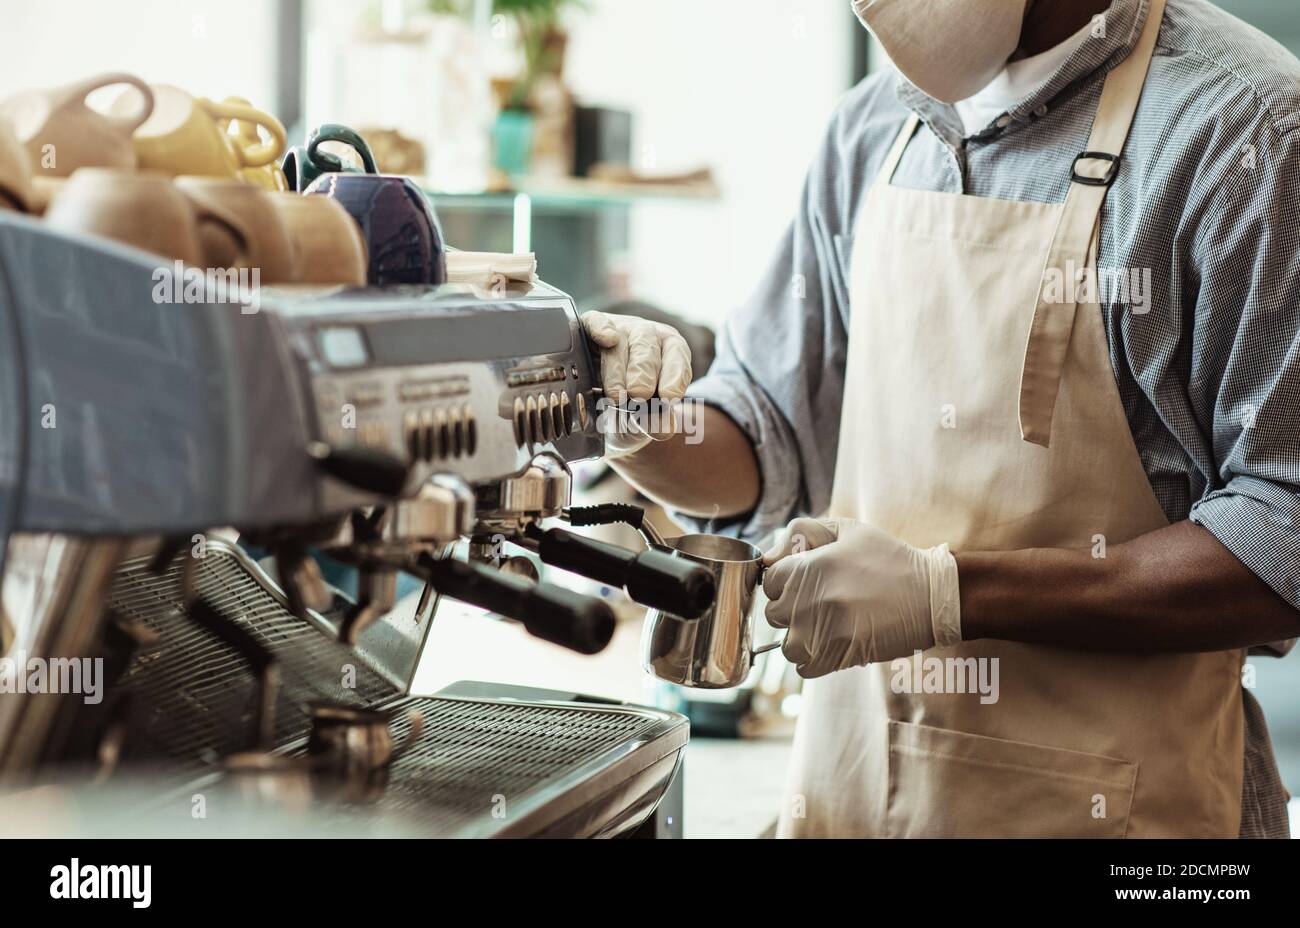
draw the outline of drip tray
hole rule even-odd
[[[419,832],[451,836],[597,836],[616,833],[638,825],[654,808],[672,780],[688,736],[688,723],[680,716],[638,707],[447,698],[405,698],[390,705],[401,713],[391,726],[399,744],[409,731],[403,710],[414,709],[423,714],[426,726],[418,741],[393,764],[384,794],[374,803],[377,812],[403,821]]]
[[[316,821],[372,819],[396,822],[413,834],[451,837],[612,835],[634,828],[652,812],[672,781],[688,738],[688,722],[680,715],[643,707],[551,699],[530,690],[524,698],[447,695],[411,698],[361,654],[335,641],[323,620],[303,621],[287,611],[283,595],[254,562],[235,546],[212,541],[194,576],[196,591],[255,638],[276,659],[282,674],[273,748],[277,753],[303,753],[309,729],[306,703],[324,699],[392,712],[394,742],[403,744],[409,731],[406,710],[418,710],[425,720],[420,738],[393,763],[385,786],[364,803],[313,803],[312,817]],[[212,782],[225,755],[248,749],[258,688],[244,660],[226,644],[189,619],[183,608],[179,562],[156,576],[141,558],[121,567],[110,601],[115,614],[154,631],[156,640],[134,658],[118,685],[131,696],[126,762]]]

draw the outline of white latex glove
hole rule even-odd
[[[681,400],[692,379],[691,354],[685,339],[671,326],[634,317],[592,311],[581,316],[584,327],[591,338],[601,349],[601,372],[605,399],[622,408],[630,400],[648,400],[654,397],[671,404]],[[650,434],[617,416],[604,416],[601,421],[606,424],[606,458],[624,456],[641,449],[653,440]]]
[[[961,640],[959,590],[957,565],[946,544],[923,550],[900,541],[871,526],[850,520],[798,519],[791,523],[779,544],[765,554],[764,590],[769,599],[765,614],[770,625],[789,629],[782,651],[803,678],[818,677],[839,670],[912,655],[915,651],[954,644]]]

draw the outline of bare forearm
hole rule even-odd
[[[625,479],[655,501],[690,515],[707,518],[739,515],[755,508],[759,494],[759,471],[753,447],[748,438],[729,416],[714,407],[704,406],[699,428],[695,432],[695,443],[689,443],[685,434],[677,434],[664,441],[654,442],[631,456],[613,459],[610,463]]]
[[[957,552],[963,636],[969,640],[987,638],[1028,642],[1075,649],[1140,653],[1220,650],[1257,645],[1300,635],[1300,613],[1259,579],[1208,531],[1190,522],[1182,522],[1109,548],[1101,558],[1089,550],[1035,549],[1007,552]]]

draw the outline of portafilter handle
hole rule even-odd
[[[533,525],[527,529],[526,538],[533,543],[542,562],[612,586],[625,588],[630,598],[638,603],[668,612],[685,619],[697,618],[712,606],[716,592],[715,580],[707,568],[689,560],[675,557],[666,551],[655,548],[634,552],[617,545],[600,541],[557,528],[542,530]]]
[[[308,454],[325,473],[357,490],[391,499],[402,496],[408,482],[409,470],[407,463],[383,451],[362,447],[335,448],[323,442],[313,442],[307,447]]]
[[[536,583],[480,565],[452,559],[438,559],[426,554],[419,558],[416,566],[438,593],[519,621],[532,635],[584,654],[600,653],[609,643],[615,630],[615,617],[610,607],[603,601],[547,583]]]

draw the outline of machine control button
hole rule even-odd
[[[435,430],[433,410],[426,408],[420,414],[421,449],[422,460],[432,461],[436,455],[435,443]]]
[[[507,386],[514,387],[527,386],[562,381],[566,378],[566,370],[562,365],[549,368],[518,371],[511,371],[506,378]]]
[[[551,421],[546,393],[537,394],[537,415],[538,427],[537,432],[541,441],[548,442],[552,440],[551,427]]]
[[[523,399],[517,396],[514,403],[514,426],[516,443],[519,447],[523,447],[528,443],[527,438],[527,426],[526,407]]]
[[[527,410],[527,424],[526,435],[528,443],[535,443],[541,441],[541,431],[537,405],[537,401],[535,396],[529,395],[525,401]]]
[[[463,413],[466,424],[466,455],[471,457],[475,455],[477,451],[477,424],[473,409],[467,405],[464,409]]]
[[[373,406],[383,402],[384,395],[383,384],[372,381],[351,384],[348,390],[349,401],[359,408]]]
[[[574,422],[573,415],[573,408],[567,392],[560,394],[560,411],[564,429],[565,436],[572,434]]]
[[[565,435],[564,422],[559,395],[553,392],[549,396],[550,413],[552,424],[552,431],[553,437],[557,439]]]
[[[443,409],[436,409],[433,413],[433,443],[434,447],[433,454],[434,459],[444,459],[451,455],[452,445],[447,414]]]
[[[449,456],[457,458],[461,457],[464,447],[464,422],[459,408],[451,408],[447,413],[449,424],[449,443],[444,449],[444,456]]]
[[[419,402],[464,395],[470,391],[469,379],[463,376],[455,376],[429,380],[400,382],[396,387],[397,398],[402,402]]]
[[[405,413],[403,417],[403,433],[409,460],[413,462],[422,459],[421,438],[419,416],[415,411],[411,410]]]

